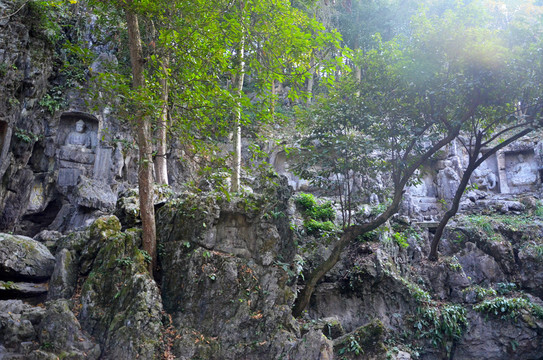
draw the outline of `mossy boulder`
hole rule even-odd
[[[91,270],[83,285],[81,294],[80,315],[82,326],[97,338],[103,349],[102,359],[130,359],[135,358],[152,359],[156,353],[160,335],[162,306],[159,289],[147,270],[146,256],[139,248],[141,242],[140,233],[136,231],[120,232],[120,224],[116,216],[97,220],[90,229],[91,239],[88,247],[99,245]],[[87,250],[83,252],[88,255],[96,250]]]
[[[48,299],[51,300],[63,298],[68,299],[72,297],[76,287],[78,275],[78,264],[73,251],[69,251],[68,249],[61,249],[56,256],[56,265],[49,283],[49,290]]]
[[[386,335],[386,330],[382,322],[378,319],[374,319],[373,321],[361,327],[350,333],[340,337],[334,340],[334,352],[339,356],[341,356],[346,359],[381,359],[385,358],[387,350],[384,342]]]
[[[40,281],[46,280],[51,277],[54,269],[55,259],[46,246],[28,237],[5,234],[0,234],[0,276],[5,279]]]
[[[184,338],[174,342],[173,354],[179,358],[246,359],[298,358],[287,355],[300,340],[299,326],[290,313],[295,296],[294,281],[298,275],[294,262],[295,248],[292,236],[288,230],[288,217],[272,215],[278,212],[285,211],[287,200],[255,194],[249,194],[226,201],[214,193],[187,197],[181,201],[169,203],[158,211],[159,258],[162,270],[162,292],[165,311],[172,315],[173,325],[181,334],[188,329],[190,333],[198,334],[193,343]]]

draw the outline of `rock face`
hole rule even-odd
[[[98,359],[100,352],[100,347],[96,344],[82,331],[78,321],[69,308],[67,302],[63,300],[47,303],[46,308],[30,306],[19,300],[0,301],[0,359],[56,359],[60,356],[76,360],[93,359]]]
[[[172,203],[160,209],[158,215],[160,246],[160,261],[162,269],[162,292],[165,311],[171,314],[173,326],[180,333],[187,333],[196,341],[190,342],[184,337],[174,341],[170,352],[181,359],[203,358],[216,359],[270,359],[279,358],[300,359],[313,358],[332,359],[332,344],[318,331],[307,334],[303,339],[299,338],[299,327],[292,317],[290,309],[295,295],[292,282],[296,275],[290,268],[295,252],[286,217],[274,219],[270,214],[271,209],[281,213],[287,209],[288,193],[281,193],[281,188],[276,188],[277,193],[270,199],[278,199],[268,204],[263,196],[251,195],[228,202],[211,195],[199,197],[189,196],[178,204]]]
[[[42,244],[30,238],[5,234],[0,234],[0,278],[11,280],[21,280],[40,281],[49,279],[52,275],[55,263],[55,258],[47,248]]]
[[[55,353],[64,353],[66,357],[77,359],[98,359],[100,355],[100,347],[91,340],[89,336],[82,332],[80,323],[70,309],[68,301],[64,300],[57,300],[48,303],[46,310],[38,329],[38,337],[41,344],[47,344],[47,348]]]
[[[93,250],[85,252],[89,254],[98,249],[89,274],[82,286],[80,301],[80,318],[83,328],[96,337],[102,346],[102,359],[130,359],[140,357],[144,359],[151,359],[156,355],[161,329],[161,301],[159,291],[155,283],[146,270],[145,255],[138,249],[141,241],[138,233],[133,232],[121,233],[119,221],[115,216],[99,218],[90,228],[90,240],[88,244]]]

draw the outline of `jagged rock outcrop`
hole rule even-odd
[[[69,308],[67,301],[61,300],[46,303],[44,307],[37,307],[25,304],[20,300],[0,301],[0,359],[33,359],[37,360],[67,358],[76,360],[93,359],[98,359],[100,352],[100,347],[92,341],[88,335],[82,331],[79,322]]]
[[[83,328],[97,338],[102,347],[101,359],[127,359],[140,357],[148,360],[155,356],[160,335],[162,306],[158,287],[146,270],[147,264],[145,254],[139,250],[141,240],[138,232],[120,232],[120,223],[115,216],[99,218],[90,228],[90,239],[84,252],[89,260],[93,260],[87,277],[82,286],[80,297],[80,318]]]
[[[289,228],[288,219],[285,215],[289,194],[285,187],[278,186],[270,193],[263,195],[247,195],[227,201],[218,194],[213,193],[200,196],[188,195],[181,201],[168,204],[158,211],[160,259],[162,271],[162,293],[165,311],[171,314],[174,328],[182,334],[192,331],[193,343],[188,342],[185,334],[172,343],[171,352],[180,359],[189,359],[201,357],[212,359],[266,359],[287,358],[291,359],[332,358],[332,347],[330,341],[324,338],[321,331],[313,331],[300,338],[300,329],[290,310],[295,296],[293,282],[297,275],[291,266],[295,253],[295,247]]]

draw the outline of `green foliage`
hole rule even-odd
[[[445,260],[450,269],[457,272],[461,272],[463,270],[462,266],[459,262],[458,258],[455,256],[453,256]]]
[[[33,143],[39,140],[39,136],[32,133],[23,129],[17,128],[16,128],[14,134],[16,138],[23,142],[28,143]]]
[[[311,211],[317,204],[316,198],[312,194],[306,193],[301,193],[296,197],[295,201],[297,204],[301,206],[302,210],[307,211]]]
[[[152,258],[150,254],[146,251],[141,249],[138,249],[138,252],[142,255],[143,259],[146,264],[150,264],[152,260]]]
[[[39,34],[51,44],[55,44],[64,38],[63,27],[70,26],[71,12],[72,7],[78,0],[32,0],[27,2],[27,5],[29,9],[29,17],[31,21],[32,30]]]
[[[447,347],[448,342],[460,340],[468,323],[466,316],[467,312],[465,308],[459,305],[446,304],[440,306],[436,305],[417,308],[417,313],[415,318],[414,325],[417,337],[430,339],[434,347]]]
[[[115,262],[117,266],[124,267],[129,267],[134,264],[134,260],[130,257],[122,257],[124,258],[119,258],[115,259]]]
[[[517,317],[520,310],[527,309],[532,309],[529,301],[523,298],[508,298],[501,296],[492,299],[486,300],[474,306],[473,309],[478,312],[498,316],[502,319],[513,319]]]
[[[336,227],[331,221],[324,221],[326,222],[317,221],[313,219],[306,219],[304,222],[304,226],[306,227],[308,234],[318,234],[324,232],[330,232],[337,228]]]
[[[469,292],[472,291],[475,293],[476,299],[480,301],[488,297],[493,297],[497,295],[497,291],[491,288],[486,288],[479,286],[470,286],[470,287],[463,289],[462,292],[464,294]]]
[[[384,212],[390,204],[391,203],[387,202],[385,203],[381,203],[372,207],[371,210],[370,214],[373,216],[377,216]]]
[[[9,69],[9,67],[7,63],[3,62],[0,65],[0,77],[4,78],[6,75]]]
[[[4,282],[0,282],[0,287],[1,285],[3,289],[7,290],[11,290],[16,288],[14,282],[12,281],[8,281]]]
[[[302,209],[305,215],[313,219],[321,221],[325,221],[334,220],[336,214],[331,202],[327,201],[320,205],[317,204],[317,199],[311,194],[305,193],[301,193],[296,197],[295,201]]]
[[[495,285],[495,289],[498,294],[503,295],[509,294],[517,289],[517,287],[515,283],[498,283]]]
[[[43,342],[42,344],[41,342],[40,348],[46,351],[50,351],[54,349],[54,347],[53,343],[49,342]]]
[[[55,86],[50,89],[48,93],[44,95],[44,96],[39,102],[39,104],[47,109],[49,113],[53,115],[57,111],[61,109],[66,106],[65,96],[64,92],[65,88],[64,86]]]
[[[487,235],[493,235],[495,231],[493,226],[488,216],[484,216],[474,215],[469,217],[468,218],[470,222],[470,223],[477,227],[477,228],[481,230]]]
[[[332,221],[335,217],[335,211],[331,202],[325,202],[319,206],[316,199],[312,194],[304,193],[300,193],[295,199],[295,203],[299,205],[304,215],[304,226],[306,229],[308,234],[320,234],[334,232],[337,228]]]
[[[396,244],[400,246],[401,248],[405,248],[409,247],[409,245],[407,241],[407,236],[404,234],[399,232],[395,232],[392,234],[392,238]]]
[[[360,355],[364,354],[364,351],[355,337],[351,335],[349,335],[346,340],[342,341],[341,347],[338,352],[340,356],[341,355],[348,353],[355,355]]]
[[[402,283],[408,290],[410,295],[414,298],[417,303],[422,304],[431,303],[432,299],[429,293],[421,288],[415,284],[402,277],[399,277],[399,279]]]
[[[543,203],[540,201],[538,201],[536,207],[534,211],[534,215],[538,217],[543,217]]]

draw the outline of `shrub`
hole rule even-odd
[[[520,310],[525,309],[531,309],[530,302],[523,298],[514,298],[496,297],[496,298],[483,301],[483,302],[474,306],[473,309],[478,312],[498,316],[502,319],[512,319],[516,318]]]

